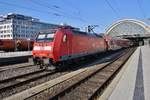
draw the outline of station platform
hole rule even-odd
[[[18,52],[0,52],[0,58],[7,58],[14,57],[27,56],[31,56],[31,51],[22,51]]]
[[[150,100],[150,46],[140,46],[142,47],[138,47],[136,51],[134,53],[130,58],[123,68],[121,70],[119,73],[111,83],[103,94],[99,99],[102,100]]]
[[[29,62],[29,58],[33,57],[32,56],[32,55],[31,51],[21,51],[19,52],[1,52],[0,55],[0,66],[8,65],[20,63],[24,63]]]

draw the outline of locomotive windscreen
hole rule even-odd
[[[54,40],[54,36],[55,32],[51,32],[47,33],[39,33],[36,40],[38,42],[52,42]]]

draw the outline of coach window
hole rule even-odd
[[[67,41],[67,37],[66,33],[63,37],[63,42],[66,42]]]

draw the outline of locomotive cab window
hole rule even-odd
[[[36,40],[38,42],[43,42],[45,40],[46,34],[40,33],[39,33]]]
[[[47,33],[39,33],[36,39],[37,42],[52,42],[54,40],[54,36],[55,34],[54,33],[56,32],[51,32]]]
[[[53,41],[54,39],[54,34],[47,34],[46,41]]]

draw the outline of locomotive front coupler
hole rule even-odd
[[[50,59],[48,58],[43,58],[42,61],[43,59],[43,64],[46,65],[50,64]]]
[[[43,63],[46,70],[55,70],[56,69],[54,65],[53,67],[52,60],[53,59],[47,58],[43,58]]]
[[[33,60],[34,65],[40,65],[40,58],[38,57],[34,57],[32,58]]]
[[[42,57],[33,57],[34,66],[35,65],[36,65],[40,67],[40,69],[43,69],[44,68],[44,64],[43,59]]]

